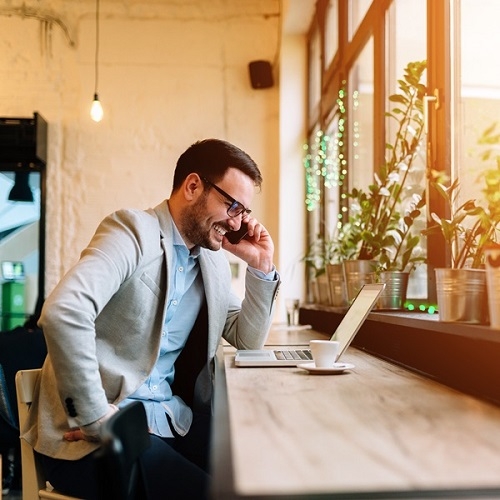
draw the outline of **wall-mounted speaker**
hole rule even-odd
[[[274,83],[273,80],[272,67],[270,61],[258,60],[249,63],[249,71],[252,88],[257,89],[261,89],[268,88],[272,87]]]

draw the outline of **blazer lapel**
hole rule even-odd
[[[208,308],[208,354],[210,358],[215,355],[220,339],[220,333],[224,327],[228,308],[224,308],[224,302],[219,298],[227,296],[227,289],[228,283],[223,280],[217,279],[217,276],[214,276],[214,269],[216,269],[216,264],[211,262],[211,255],[206,251],[202,251],[199,258],[201,271],[204,283],[206,300]]]

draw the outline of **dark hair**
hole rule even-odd
[[[178,159],[174,175],[172,191],[179,189],[183,182],[190,173],[197,173],[201,177],[205,177],[213,182],[219,181],[225,174],[229,168],[235,168],[241,171],[253,180],[256,187],[260,187],[262,183],[262,177],[259,168],[251,157],[241,149],[225,141],[216,139],[206,139],[192,144]]]

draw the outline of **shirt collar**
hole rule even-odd
[[[174,221],[171,218],[172,225],[173,241],[173,245],[176,246],[185,248],[192,258],[198,258],[200,254],[200,247],[197,245],[195,246],[189,251]]]

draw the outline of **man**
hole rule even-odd
[[[246,153],[225,141],[209,139],[194,144],[181,155],[176,166],[171,197],[148,211],[121,210],[105,218],[78,262],[64,277],[45,302],[40,322],[46,337],[48,356],[42,370],[41,382],[24,435],[42,459],[49,481],[59,491],[82,498],[97,498],[97,485],[93,478],[93,452],[97,449],[100,424],[121,406],[138,399],[145,404],[152,441],[142,460],[148,498],[205,498],[208,483],[207,462],[214,355],[222,337],[238,348],[261,348],[269,328],[279,282],[273,263],[274,244],[266,228],[250,215],[250,206],[256,187],[260,187],[262,180],[258,167]],[[247,263],[245,299],[241,301],[230,291],[231,277],[229,263],[220,248],[226,249]],[[230,244],[225,234],[239,229],[242,222],[248,223],[248,236],[238,244]]]

